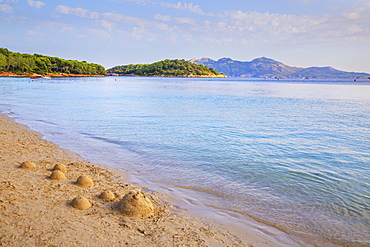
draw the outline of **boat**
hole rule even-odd
[[[40,79],[40,77],[31,76],[30,79]]]
[[[47,76],[43,76],[40,78],[45,79],[51,79],[51,77]]]

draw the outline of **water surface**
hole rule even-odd
[[[139,180],[146,181],[167,187],[191,188],[199,193],[205,204],[213,207],[236,211],[277,227],[289,233],[299,235],[312,240],[321,240],[342,245],[369,246],[370,218],[370,85],[368,80],[353,82],[349,80],[276,80],[153,78],[108,77],[104,78],[64,78],[32,81],[26,78],[0,78],[0,110],[44,134],[45,138],[74,151],[93,161],[105,164],[131,173]]]

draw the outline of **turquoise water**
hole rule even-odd
[[[332,80],[283,80],[154,78],[107,77],[103,78],[62,78],[47,80],[32,80],[25,78],[0,78],[0,110],[44,134],[45,138],[74,151],[93,161],[105,164],[131,173],[139,180],[146,181],[168,187],[175,186],[194,189],[204,196],[204,203],[213,207],[236,211],[277,227],[289,233],[298,235],[310,240],[316,239],[341,245],[370,246],[369,234],[370,230],[370,81]]]

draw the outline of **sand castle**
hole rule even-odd
[[[118,206],[118,210],[123,214],[130,217],[144,217],[142,218],[153,216],[155,212],[155,208],[153,204],[150,199],[145,196],[141,191],[132,191],[127,194],[119,201]],[[66,166],[62,164],[56,164],[52,170],[53,170],[49,178],[53,180],[66,180],[67,178],[65,174],[67,170]],[[85,197],[80,195],[76,197],[72,200],[71,204],[75,209],[85,210],[91,207],[92,205],[89,200]],[[78,177],[75,183],[83,187],[92,187],[94,184],[93,180],[87,175],[82,175]],[[111,191],[105,189],[99,196],[99,198],[105,201],[113,201],[117,199],[117,195]],[[26,161],[22,163],[21,168],[27,169],[36,168],[35,162],[30,161]]]
[[[79,196],[75,198],[72,201],[72,205],[73,207],[78,209],[83,210],[87,209],[91,207],[91,204],[88,199],[82,196]]]
[[[152,202],[141,192],[135,191],[137,192],[131,192],[124,196],[120,202],[119,201],[118,207],[119,211],[125,215],[133,217],[146,217],[153,216],[154,214],[154,206]]]
[[[12,247],[19,246],[133,246],[141,247],[154,246],[170,247],[175,246],[244,246],[240,239],[229,233],[230,229],[217,228],[204,221],[175,212],[169,216],[168,211],[172,204],[166,203],[162,204],[155,193],[143,193],[150,201],[144,200],[144,205],[149,206],[146,215],[154,215],[147,218],[131,218],[128,208],[137,206],[142,209],[140,204],[134,201],[130,206],[128,192],[141,190],[131,184],[123,182],[126,178],[112,168],[100,167],[67,150],[61,149],[54,144],[40,138],[39,134],[22,127],[0,114],[0,222],[0,245]],[[93,179],[94,187],[81,187],[76,185],[76,179],[81,175],[87,175]],[[67,180],[58,181],[49,179],[53,170],[65,173]],[[111,193],[101,193],[111,191],[116,197],[111,200],[105,200]],[[62,167],[55,164],[65,164],[68,172],[56,167]],[[28,145],[19,145],[19,143],[28,143]],[[139,194],[137,198],[145,197]],[[126,195],[125,200],[119,201]],[[118,205],[122,206],[120,211]]]
[[[153,216],[155,212],[155,208],[153,204],[150,199],[145,196],[141,191],[131,191],[122,198],[118,203],[118,210],[123,214],[130,217],[148,217]],[[62,164],[56,164],[52,170],[53,170],[49,178],[53,180],[66,180],[67,178],[65,174],[67,170],[66,166]],[[82,210],[89,209],[92,205],[86,197],[82,196],[78,196],[73,199],[71,205],[75,208]],[[78,177],[75,183],[76,184],[83,187],[92,187],[94,184],[93,180],[87,175],[82,175]],[[99,198],[105,201],[113,201],[116,199],[121,198],[111,191],[107,190],[102,192],[99,196]],[[26,161],[21,164],[21,168],[27,169],[36,168],[35,162],[30,161]]]
[[[23,163],[22,161],[21,168],[26,169],[32,169],[37,167],[35,163],[31,161],[24,161]]]
[[[105,191],[101,193],[99,197],[100,198],[106,201],[110,201],[115,199],[116,197],[114,193],[110,191]]]
[[[56,164],[53,169],[54,171],[58,170],[65,173],[67,172],[67,169],[65,165],[61,164]]]
[[[81,186],[84,187],[92,187],[94,185],[93,180],[89,177],[85,175],[82,175],[77,179],[76,184]]]
[[[56,170],[54,171],[53,171],[50,177],[50,179],[55,180],[65,180],[67,179],[65,175],[62,171]]]

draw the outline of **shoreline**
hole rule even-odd
[[[147,188],[138,188],[126,182],[128,175],[122,171],[102,165],[97,165],[85,160],[77,154],[59,147],[53,143],[42,139],[41,135],[0,112],[0,132],[1,138],[0,145],[1,183],[2,193],[0,198],[1,202],[0,243],[9,246],[16,246],[27,242],[42,246],[55,244],[74,245],[78,243],[88,246],[108,245],[119,246],[126,242],[128,246],[175,246],[183,244],[193,246],[306,246],[306,243],[297,244],[288,235],[278,230],[271,232],[269,227],[258,223],[250,225],[250,229],[245,229],[244,219],[231,212],[222,212],[224,218],[219,220],[223,223],[211,220],[207,217],[211,210],[203,205],[196,205],[198,212],[203,212],[202,217],[198,217],[191,209],[194,205],[187,206],[182,203],[176,205],[177,195],[186,196],[186,192],[174,190],[171,196],[151,191]],[[142,191],[156,204],[157,214],[149,218],[132,218],[124,216],[116,208],[118,202],[124,195],[133,190]],[[52,167],[59,163],[64,164],[68,167],[67,180],[55,181],[49,179]],[[72,199],[81,194],[85,195],[92,203],[92,207],[86,210],[77,210],[70,205]],[[92,177],[95,182],[95,186],[89,189],[77,187],[74,182],[80,174],[86,174]],[[108,202],[103,201],[97,197],[102,191],[108,189],[114,191],[117,197],[114,201]],[[37,169],[19,169],[20,163],[29,159],[37,164]],[[225,218],[229,218],[229,222],[222,222]]]
[[[44,76],[51,77],[103,77],[106,75],[97,75],[79,74],[75,74],[61,73],[55,74],[57,73],[39,74],[31,74],[27,73],[23,74],[18,74],[11,72],[0,72],[0,77],[20,77],[18,78],[25,77],[40,77]]]

